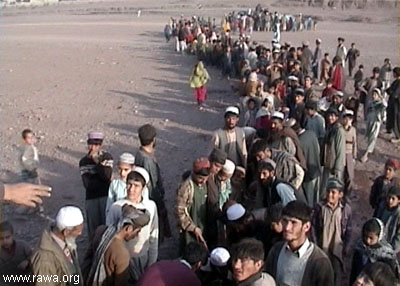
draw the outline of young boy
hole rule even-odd
[[[354,114],[352,110],[345,110],[342,119],[342,123],[345,133],[346,156],[344,180],[345,180],[345,194],[346,198],[350,198],[350,195],[353,187],[354,173],[354,163],[357,156],[357,142],[356,129],[352,125]]]
[[[38,175],[39,155],[37,148],[33,145],[36,143],[36,138],[32,130],[28,129],[22,130],[22,138],[24,142],[24,149],[21,158],[20,157],[22,170],[21,173],[21,177],[22,181],[36,184],[40,184],[40,179]]]
[[[387,194],[386,201],[386,208],[382,213],[378,213],[377,217],[383,221],[385,225],[386,239],[392,246],[396,254],[400,252],[400,186],[392,186],[389,190]]]
[[[256,105],[256,100],[255,99],[250,97],[247,101],[247,110],[245,114],[245,126],[251,127],[255,127],[256,117],[256,116],[258,109]]]
[[[385,164],[384,170],[384,174],[380,176],[375,179],[370,191],[369,201],[371,206],[374,210],[373,216],[376,217],[378,213],[382,212],[385,207],[386,202],[386,198],[388,190],[393,186],[400,184],[400,180],[395,176],[396,170],[400,167],[400,163],[393,159],[388,159]]]
[[[145,270],[158,260],[158,240],[159,236],[158,217],[157,207],[154,201],[147,198],[144,198],[143,193],[145,187],[149,182],[149,174],[143,167],[137,167],[127,175],[127,194],[126,199],[120,200],[114,203],[110,208],[106,220],[107,225],[115,224],[121,218],[122,208],[125,204],[131,205],[138,209],[145,210],[150,214],[150,220],[148,224],[142,228],[136,239],[132,240],[126,244],[131,256],[131,264],[130,268],[133,280],[137,281],[143,274]]]
[[[5,222],[0,223],[0,275],[22,275],[28,273],[29,261],[32,253],[32,249],[24,242],[19,240],[14,240],[14,233],[12,225],[7,221],[3,221]]]
[[[335,285],[338,286],[342,285],[342,276],[344,269],[344,258],[349,252],[349,248],[351,239],[352,225],[352,213],[350,205],[343,200],[344,184],[336,178],[330,178],[327,184],[326,199],[316,206],[313,218],[313,237],[315,242],[328,256],[331,262],[334,271]]]
[[[105,211],[106,217],[110,208],[113,203],[119,200],[125,199],[127,194],[126,191],[126,179],[129,173],[131,172],[135,165],[135,158],[132,154],[128,153],[123,153],[119,159],[117,169],[118,167],[119,178],[113,179],[109,187],[107,202]]]

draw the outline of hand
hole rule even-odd
[[[41,197],[51,197],[51,187],[42,185],[37,185],[25,183],[19,183],[17,184],[5,184],[4,186],[5,190],[4,199],[6,201],[12,202],[19,205],[24,205],[30,207],[35,207],[39,204],[43,203]]]
[[[208,249],[207,243],[206,242],[202,234],[202,230],[200,228],[196,227],[194,231],[194,234],[199,242],[203,243],[206,248]]]
[[[19,270],[26,270],[29,264],[29,261],[27,260],[25,260],[21,262],[17,267]]]

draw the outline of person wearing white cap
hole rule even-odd
[[[100,132],[89,132],[87,143],[88,149],[88,153],[80,160],[79,165],[80,172],[84,187],[86,191],[85,202],[86,216],[87,220],[88,232],[89,237],[92,237],[97,227],[105,223],[105,211],[107,202],[108,192],[111,181],[113,169],[113,158],[111,154],[103,150],[102,151],[102,146],[104,138],[104,134]]]
[[[355,161],[357,158],[357,136],[355,127],[352,126],[354,115],[354,111],[347,109],[343,113],[341,122],[345,132],[346,155],[346,164],[344,174],[345,192],[345,196],[349,197],[353,187],[354,175],[354,169]]]
[[[246,167],[247,159],[247,151],[246,146],[245,135],[243,129],[237,126],[239,120],[239,116],[240,112],[238,107],[232,106],[226,108],[224,116],[225,118],[225,123],[224,128],[218,129],[214,134],[212,141],[215,148],[221,149],[225,151],[228,155],[228,159],[232,161],[238,166]]]
[[[232,285],[232,281],[228,277],[230,266],[229,262],[230,258],[230,253],[226,248],[222,247],[217,247],[212,250],[209,257],[207,265],[203,266],[202,269],[203,273],[205,274],[202,280],[202,285],[219,285],[223,286]]]
[[[158,239],[159,235],[158,216],[157,208],[155,202],[149,199],[145,199],[143,196],[143,191],[149,180],[149,174],[144,168],[136,166],[134,170],[127,175],[127,195],[126,199],[115,202],[110,208],[106,221],[108,225],[115,224],[121,218],[122,208],[125,204],[131,205],[138,209],[144,209],[150,214],[150,220],[148,224],[142,228],[137,238],[127,243],[131,258],[131,264],[130,268],[133,279],[137,281],[147,268],[157,261],[158,255]]]
[[[170,237],[171,234],[167,210],[165,206],[164,196],[165,192],[160,168],[155,155],[156,149],[156,141],[157,131],[153,125],[149,124],[145,124],[138,129],[138,133],[140,144],[141,145],[135,156],[135,165],[146,169],[150,177],[149,183],[143,192],[143,196],[152,200],[156,203],[159,216],[159,227],[160,229],[159,238],[162,243],[164,237]]]
[[[130,153],[124,153],[120,156],[117,167],[118,168],[119,178],[114,179],[112,180],[109,188],[107,202],[105,211],[105,215],[107,216],[109,209],[113,203],[119,200],[126,198],[126,181],[127,175],[131,172],[135,165],[135,157]]]
[[[221,210],[222,208],[225,203],[225,202],[229,200],[229,197],[232,191],[231,184],[230,180],[234,173],[236,167],[234,163],[231,160],[227,159],[224,165],[219,173],[218,172],[217,179],[217,185],[219,192],[219,198],[218,205]]]
[[[83,285],[82,276],[77,251],[76,238],[82,234],[84,220],[82,212],[78,207],[72,206],[63,206],[58,212],[56,216],[55,223],[48,229],[44,230],[39,245],[39,247],[33,255],[31,259],[32,270],[34,275],[39,275],[56,276],[60,279],[67,275],[71,280],[63,282],[50,282],[45,285],[60,285],[65,286],[73,284],[76,285]]]
[[[375,87],[372,92],[372,100],[369,105],[367,115],[366,138],[367,136],[367,148],[364,154],[361,159],[361,162],[367,162],[369,154],[373,153],[383,120],[383,114],[386,107],[383,103],[382,99],[381,90]]]

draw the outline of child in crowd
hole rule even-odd
[[[362,238],[357,243],[355,247],[352,261],[352,265],[350,277],[350,285],[352,285],[357,277],[365,266],[370,263],[381,262],[387,263],[398,277],[399,269],[399,265],[394,251],[390,244],[387,243],[384,239],[384,226],[382,221],[376,218],[373,218],[364,223],[362,230]]]
[[[400,186],[392,186],[389,190],[387,194],[387,200],[386,209],[379,213],[378,213],[377,217],[381,219],[385,225],[386,238],[393,248],[396,253],[400,252],[400,206]]]
[[[37,149],[34,144],[36,143],[36,138],[32,130],[28,129],[22,130],[22,138],[24,142],[24,149],[22,155],[20,159],[22,168],[21,177],[22,181],[29,183],[40,184],[40,179],[37,171],[39,163],[39,154]]]
[[[245,114],[245,126],[254,127],[256,122],[256,115],[258,110],[256,102],[257,101],[253,98],[249,98],[247,101],[247,110]]]
[[[266,233],[266,235],[263,240],[265,255],[267,256],[270,250],[275,243],[283,240],[283,229],[281,221],[282,217],[282,212],[283,206],[280,204],[276,204],[269,208],[266,212],[266,217],[265,219],[269,226],[268,230]]]
[[[367,118],[367,122],[366,135],[368,143],[367,144],[367,149],[364,155],[362,157],[360,161],[364,163],[368,161],[369,154],[373,153],[383,119],[383,115],[385,108],[382,98],[380,89],[376,88],[372,92],[372,101],[368,105]]]
[[[107,202],[105,212],[106,216],[112,204],[115,202],[126,198],[127,194],[126,185],[126,179],[129,173],[131,172],[135,165],[135,158],[132,154],[128,153],[123,153],[119,159],[117,169],[118,167],[119,178],[113,179],[109,187]]]
[[[374,217],[376,217],[378,213],[382,212],[385,207],[386,203],[386,196],[389,189],[393,186],[400,184],[399,178],[395,177],[395,173],[400,166],[399,162],[393,159],[388,159],[385,164],[384,170],[384,174],[380,176],[375,179],[371,189],[369,200],[371,206],[374,210]]]
[[[349,252],[352,228],[352,212],[350,204],[343,200],[344,184],[336,178],[330,178],[327,184],[326,199],[318,204],[315,209],[313,217],[313,237],[316,244],[327,254],[331,261],[335,276],[335,285],[339,286],[342,285],[342,280],[344,269],[344,258]]]
[[[16,240],[14,238],[14,233],[13,226],[7,221],[0,223],[0,278],[3,275],[19,275],[28,274],[29,265],[29,261],[32,254],[32,249],[24,241]]]
[[[355,74],[353,80],[354,78],[354,86],[355,92],[358,92],[360,89],[362,81],[363,83],[364,77],[364,67],[361,63],[361,65],[359,65],[359,68]]]
[[[352,191],[354,176],[355,159],[357,158],[357,138],[356,129],[352,125],[354,114],[352,110],[345,110],[342,117],[342,123],[345,133],[346,155],[344,180],[345,186],[345,194],[346,198],[350,198],[351,191]]]
[[[391,286],[396,285],[396,278],[393,272],[388,265],[382,262],[372,263],[367,265],[362,271],[353,286]]]

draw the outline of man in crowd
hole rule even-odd
[[[329,259],[323,251],[315,244],[308,239],[308,234],[311,229],[311,220],[312,210],[305,203],[298,201],[293,201],[284,207],[282,214],[283,237],[285,241],[276,243],[271,250],[266,261],[266,269],[275,279],[278,285],[291,285],[314,286],[319,286],[323,285],[330,286],[334,286],[334,275],[331,263]]]
[[[336,52],[336,56],[339,57],[343,68],[345,67],[346,58],[347,54],[347,50],[344,44],[345,40],[344,38],[340,37],[338,39],[338,44]]]
[[[196,241],[201,243],[207,247],[207,243],[204,237],[208,212],[207,205],[207,182],[210,172],[210,161],[206,158],[199,158],[194,161],[191,175],[180,184],[177,191],[176,216],[181,238],[181,253],[185,246],[191,242]]]
[[[104,134],[100,132],[89,132],[87,143],[89,152],[80,160],[79,164],[80,172],[84,186],[86,190],[86,199],[85,204],[89,238],[92,237],[97,227],[105,223],[105,212],[109,187],[111,180],[113,168],[113,157],[106,151],[102,150],[102,146],[104,138]]]
[[[333,108],[329,108],[327,112],[327,125],[328,123],[327,131],[325,137],[323,149],[323,158],[322,163],[323,167],[323,174],[321,186],[320,191],[320,198],[325,198],[326,186],[327,182],[329,178],[334,177],[342,181],[343,181],[344,170],[345,166],[345,156],[346,152],[345,147],[345,132],[342,126],[339,121],[339,113],[337,109]]]
[[[84,221],[82,212],[78,207],[72,206],[63,206],[58,212],[56,216],[55,223],[49,229],[45,229],[41,237],[38,250],[34,253],[31,259],[32,270],[34,275],[50,276],[55,275],[60,281],[66,274],[71,280],[60,282],[54,280],[45,285],[60,285],[64,286],[71,285],[67,282],[75,283],[75,285],[84,285],[82,278],[80,266],[77,251],[76,238],[82,234]]]
[[[346,61],[348,61],[349,76],[352,77],[352,72],[354,68],[355,68],[357,63],[357,59],[360,55],[360,53],[358,49],[356,49],[356,47],[355,43],[352,43],[350,48],[346,56]]]
[[[159,239],[161,243],[165,237],[171,237],[171,232],[168,219],[168,215],[164,200],[165,191],[164,188],[160,168],[155,157],[156,135],[156,130],[151,124],[147,124],[140,127],[138,131],[141,146],[135,157],[135,165],[142,167],[148,171],[150,179],[148,186],[149,194],[149,198],[156,203],[159,216]]]
[[[221,149],[225,151],[228,156],[227,158],[234,162],[236,166],[246,167],[247,159],[247,151],[246,146],[245,135],[243,129],[237,126],[239,119],[239,107],[229,106],[225,111],[224,118],[225,116],[225,124],[224,128],[218,130],[214,133],[213,140],[213,144],[215,148]]]

